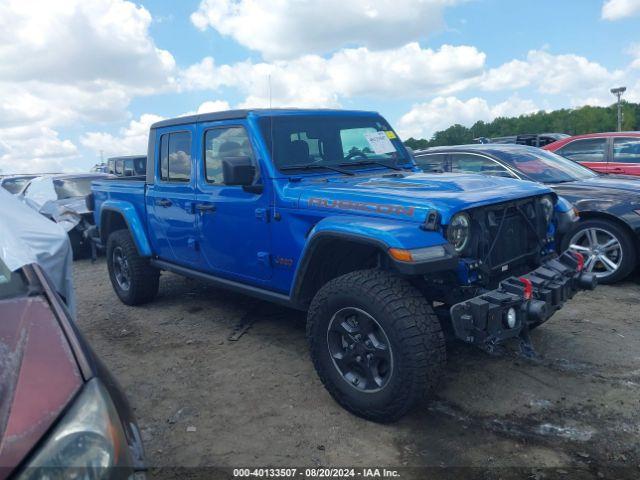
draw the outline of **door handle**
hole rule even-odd
[[[172,201],[168,199],[159,199],[161,200],[156,200],[155,204],[158,206],[164,207],[168,207],[172,205]]]
[[[212,212],[216,210],[216,205],[214,204],[195,204],[195,209],[203,213],[206,212]]]

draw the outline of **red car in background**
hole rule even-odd
[[[623,174],[640,176],[640,132],[611,132],[609,133],[597,133],[574,136],[551,143],[541,148],[553,152],[601,173],[610,174]]]

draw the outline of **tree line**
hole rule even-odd
[[[586,106],[575,109],[561,109],[549,112],[541,111],[516,117],[499,117],[490,122],[478,121],[469,128],[459,124],[455,124],[444,130],[438,131],[429,139],[421,139],[409,138],[404,144],[414,149],[422,149],[434,146],[449,145],[457,145],[475,143],[474,139],[481,137],[490,138],[522,134],[557,133],[566,133],[572,135],[610,131],[615,131],[617,127],[617,103],[607,107]],[[622,108],[623,114],[622,131],[640,130],[640,103],[623,102]]]

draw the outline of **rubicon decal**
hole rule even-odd
[[[307,204],[311,207],[325,208],[330,209],[348,210],[365,211],[391,215],[404,216],[412,217],[414,215],[415,207],[406,207],[398,205],[382,204],[366,202],[360,202],[345,200],[338,200],[322,198],[310,198]]]

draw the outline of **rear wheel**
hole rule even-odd
[[[606,284],[611,284],[622,280],[630,274],[636,267],[636,251],[631,238],[621,227],[614,223],[603,219],[591,219],[579,223],[575,229],[568,235],[564,247],[582,254],[585,260],[584,271],[597,275],[599,283]]]
[[[148,259],[140,256],[133,240],[128,231],[123,229],[112,232],[109,236],[107,243],[107,261],[109,274],[112,285],[116,293],[122,302],[128,305],[137,305],[149,302],[156,296],[159,285],[159,270],[151,266]]]
[[[395,421],[412,409],[439,381],[445,362],[445,341],[438,319],[421,293],[403,278],[379,269],[353,272],[334,279],[321,288],[313,300],[308,313],[307,333],[312,359],[321,380],[329,392],[338,403],[351,412],[366,419],[381,422]]]

